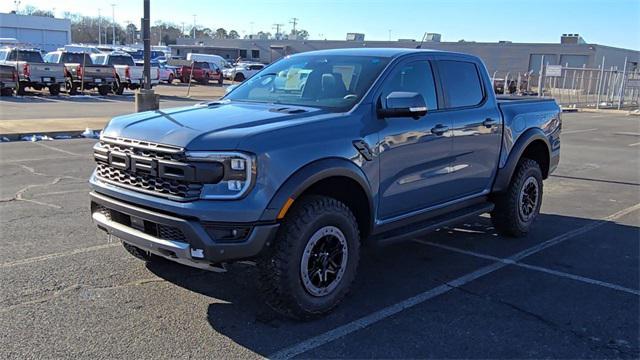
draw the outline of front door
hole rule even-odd
[[[406,60],[396,66],[384,83],[378,99],[384,99],[392,92],[415,92],[423,95],[429,112],[420,118],[394,118],[376,119],[382,122],[378,147],[380,164],[379,217],[383,220],[414,212],[446,201],[451,194],[447,182],[452,146],[452,121],[438,110],[438,102],[431,63],[426,57],[420,59]]]

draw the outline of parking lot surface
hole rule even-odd
[[[365,252],[352,294],[336,311],[323,319],[304,323],[287,320],[272,313],[261,303],[256,284],[255,267],[237,263],[222,275],[164,262],[147,266],[125,252],[119,243],[96,230],[90,221],[87,179],[93,168],[91,153],[92,140],[64,140],[32,143],[18,142],[0,144],[0,303],[0,359],[77,357],[96,358],[294,358],[639,358],[640,350],[638,334],[640,309],[639,249],[640,203],[640,117],[601,114],[563,114],[562,159],[558,169],[545,183],[542,212],[531,234],[521,240],[496,236],[486,215],[408,242]]]

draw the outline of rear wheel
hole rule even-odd
[[[109,85],[101,85],[98,87],[98,91],[101,96],[106,96],[110,93],[111,89]]]
[[[73,81],[69,80],[68,80],[66,81],[65,82],[65,88],[69,95],[76,95],[78,94],[77,87]]]
[[[167,82],[170,86],[172,84],[175,78],[173,74],[170,74],[168,78]]]
[[[55,96],[59,95],[60,91],[60,85],[58,84],[53,84],[48,87],[50,95]]]
[[[208,73],[204,75],[204,77],[201,82],[204,85],[210,84],[209,83],[210,78]]]
[[[492,223],[498,232],[503,235],[515,237],[521,237],[526,235],[530,230],[532,225],[539,213],[542,201],[543,189],[542,172],[539,165],[536,161],[525,158],[520,161],[512,178],[508,189],[503,193],[497,195],[495,199],[495,207],[491,214]]]
[[[19,82],[16,91],[17,95],[21,96],[26,95],[26,87],[27,83],[25,82]]]
[[[13,89],[11,88],[2,88],[0,92],[0,95],[3,96],[12,96],[13,94]]]
[[[223,75],[221,73],[219,76],[218,83],[219,85],[223,85],[224,79]]]
[[[336,199],[315,195],[299,199],[290,211],[278,232],[272,247],[267,249],[257,262],[260,272],[260,285],[267,304],[276,311],[286,316],[302,320],[313,319],[329,312],[337,306],[347,294],[355,277],[359,259],[360,242],[358,226],[354,215],[346,205]]]

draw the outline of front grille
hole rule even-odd
[[[161,178],[143,174],[137,174],[113,168],[107,164],[99,162],[97,166],[97,176],[102,179],[114,184],[129,187],[158,195],[163,195],[185,200],[197,199],[200,195],[202,184],[166,180]]]
[[[182,201],[199,199],[203,183],[194,181],[195,167],[186,162],[186,157],[182,148],[166,145],[121,138],[103,137],[99,143],[94,147],[94,157],[97,163],[96,175],[101,180],[111,184],[150,194],[169,198],[173,200]]]

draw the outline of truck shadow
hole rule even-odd
[[[184,288],[211,298],[206,317],[212,330],[263,356],[268,356],[282,349],[357,319],[431,289],[492,263],[492,261],[462,254],[413,241],[393,245],[378,249],[365,249],[361,258],[358,276],[350,296],[332,313],[323,318],[310,322],[297,322],[279,316],[262,303],[257,287],[257,269],[252,266],[238,264],[232,265],[228,273],[220,274],[189,268],[169,262],[148,264],[148,269],[158,276]],[[595,220],[557,215],[541,214],[532,232],[526,238],[514,239],[497,236],[487,217],[473,218],[464,223],[437,231],[417,239],[499,257],[507,257],[562,234],[590,223]],[[615,236],[625,237],[624,248],[620,251],[619,256],[635,254],[635,260],[622,264],[621,272],[638,274],[637,256],[639,252],[637,238],[639,228],[610,222],[598,227]],[[587,238],[588,233],[571,240],[588,242],[603,241],[602,237]],[[579,255],[562,253],[560,259],[571,261]],[[575,272],[580,270],[563,268],[558,264],[560,271]],[[562,247],[556,247],[554,251],[561,251]],[[585,267],[594,264],[584,264],[580,271]]]

